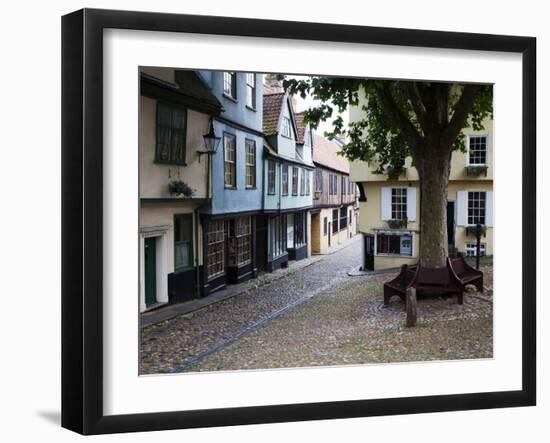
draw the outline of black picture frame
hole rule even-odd
[[[536,405],[536,38],[525,37],[401,29],[174,14],[83,9],[62,17],[62,426],[83,434],[95,434],[310,420],[525,406]],[[293,39],[432,48],[461,49],[518,53],[522,55],[522,107],[523,213],[522,280],[522,390],[511,391],[297,404],[105,416],[103,412],[102,275],[102,128],[103,30],[108,28]]]

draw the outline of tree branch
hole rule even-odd
[[[388,82],[384,82],[381,84],[378,82],[374,82],[374,89],[377,95],[377,97],[384,110],[402,133],[409,145],[409,149],[414,152],[416,152],[422,140],[421,136],[408,118],[404,115],[395,102],[388,88]]]
[[[465,85],[461,96],[456,106],[451,120],[443,132],[441,138],[442,145],[451,147],[462,129],[463,129],[469,114],[472,112],[473,106],[478,94],[482,87],[478,85]]]
[[[430,125],[427,112],[426,106],[421,97],[417,82],[407,82],[406,85],[408,91],[409,99],[419,122],[423,132],[426,134],[430,132]]]

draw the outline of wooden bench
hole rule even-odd
[[[428,268],[419,266],[416,280],[413,284],[417,291],[418,296],[431,294],[444,295],[456,295],[459,304],[463,304],[463,286],[461,282],[447,265],[447,266],[440,268]]]
[[[396,278],[384,283],[384,305],[387,306],[392,296],[397,295],[405,302],[407,288],[415,288],[418,296],[433,294],[446,295],[456,295],[459,304],[463,304],[463,291],[464,285],[451,268],[449,262],[445,267],[439,268],[429,268],[418,265],[411,266],[403,265],[400,272]]]
[[[415,265],[411,267],[405,264],[401,266],[401,270],[397,277],[389,281],[384,283],[384,305],[387,306],[392,296],[396,295],[400,297],[405,302],[406,292],[407,288],[411,286],[415,280],[416,275],[419,267]]]
[[[468,264],[463,257],[456,258],[447,258],[448,266],[451,270],[455,276],[459,279],[464,289],[466,285],[470,284],[474,285],[479,292],[483,292],[483,273],[480,271],[475,269]]]

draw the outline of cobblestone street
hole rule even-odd
[[[484,294],[470,292],[465,295],[463,306],[458,305],[455,299],[432,298],[418,301],[418,327],[406,329],[404,305],[397,297],[393,298],[389,308],[382,305],[382,284],[395,274],[387,273],[349,277],[347,272],[361,263],[361,236],[357,236],[344,248],[265,286],[252,285],[251,290],[224,301],[142,330],[140,352],[140,374],[310,366],[492,357],[492,267],[484,264],[485,284]]]

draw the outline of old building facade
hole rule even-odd
[[[412,264],[418,261],[420,243],[422,239],[420,228],[420,194],[418,171],[411,165],[411,158],[406,158],[404,173],[396,180],[389,182],[387,176],[373,173],[377,165],[358,161],[351,163],[351,179],[357,182],[360,190],[360,231],[364,238],[364,249],[363,266],[366,270],[393,268],[406,264]],[[469,128],[463,130],[466,146],[466,152],[454,151],[452,155],[447,198],[447,230],[450,253],[460,252],[466,255],[476,255],[476,239],[473,228],[477,223],[483,226],[484,233],[481,239],[481,255],[493,255],[493,120],[487,119],[484,123],[484,131],[475,131]],[[361,103],[350,111],[350,120],[358,120],[362,118]]]
[[[356,187],[349,177],[350,167],[349,162],[343,157],[338,154],[342,146],[336,141],[330,141],[314,132],[313,137],[313,159],[315,167],[313,208],[311,212],[311,245],[313,253],[321,253],[332,247],[343,243],[353,236],[358,232],[358,209],[356,205]]]
[[[262,211],[262,175],[263,151],[261,74],[142,68],[141,76],[139,141],[140,163],[140,310],[144,311],[165,303],[175,303],[206,295],[231,283],[236,283],[256,276],[255,241],[256,216]],[[215,151],[207,152],[205,141],[208,134],[215,139]]]
[[[276,269],[287,266],[289,260],[300,260],[310,255],[309,241],[310,233],[309,210],[312,206],[312,184],[313,166],[311,152],[311,142],[303,137],[304,129],[299,131],[291,99],[286,92],[266,92],[263,97],[263,129],[265,137],[264,146],[263,211],[263,215],[260,220],[258,244],[261,264],[261,268],[271,272]]]
[[[208,187],[208,171],[206,161],[200,161],[199,151],[204,150],[204,134],[208,132],[210,121],[222,112],[221,104],[196,72],[161,69],[143,68],[140,75],[139,170],[140,213],[139,220],[140,278],[140,310],[144,311],[165,303],[184,301],[197,295],[200,290],[200,272],[203,266],[203,247],[200,211],[211,199],[211,191]]]

